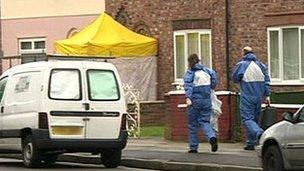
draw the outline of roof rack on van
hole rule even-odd
[[[19,58],[21,58],[21,63],[23,64],[33,62],[41,61],[58,60],[77,60],[96,61],[100,61],[107,62],[108,59],[115,59],[115,57],[109,56],[86,56],[68,55],[52,54],[40,53],[29,53],[25,54],[21,54],[20,56],[15,56],[9,58]],[[8,58],[6,58],[6,59],[10,59]]]
[[[48,54],[47,56],[47,60],[76,60],[97,61],[97,60],[99,61],[104,60],[104,62],[107,62],[108,59],[115,59],[115,57],[109,56],[88,56],[68,55],[52,54]]]

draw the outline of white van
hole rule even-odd
[[[110,168],[117,167],[121,159],[121,151],[125,146],[127,141],[126,120],[126,106],[123,91],[118,73],[116,69],[112,64],[103,62],[63,61],[50,61],[48,62],[36,62],[17,66],[10,69],[3,73],[0,78],[0,149],[3,152],[22,152],[23,161],[26,167],[39,167],[41,163],[50,164],[55,162],[58,155],[67,152],[88,152],[101,155],[101,161],[105,166]]]

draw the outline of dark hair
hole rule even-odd
[[[197,55],[198,54],[191,54],[190,56],[189,54],[188,61],[188,67],[191,68],[200,61]]]

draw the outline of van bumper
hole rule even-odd
[[[36,130],[32,130],[33,138],[34,136],[35,143],[39,149],[44,150],[58,151],[71,152],[93,152],[100,151],[104,149],[115,148],[123,149],[126,145],[128,136],[126,131],[121,131],[119,136],[118,139],[51,139],[49,136],[49,131],[47,130],[38,129]]]

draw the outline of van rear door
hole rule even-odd
[[[113,66],[112,69],[87,69],[86,71],[87,101],[89,110],[92,114],[88,115],[87,120],[87,139],[117,139],[120,133],[121,115],[125,108],[125,103],[124,99],[121,95],[121,91],[120,80],[116,71]],[[87,68],[91,66],[85,66]]]
[[[74,63],[72,68],[59,68],[61,67],[51,69],[50,73],[47,105],[49,114],[49,122],[50,134],[51,138],[62,138],[81,139],[85,139],[85,121],[83,118],[85,111],[83,104],[85,103],[85,100],[83,92],[83,82],[81,70],[82,66],[81,63]]]

